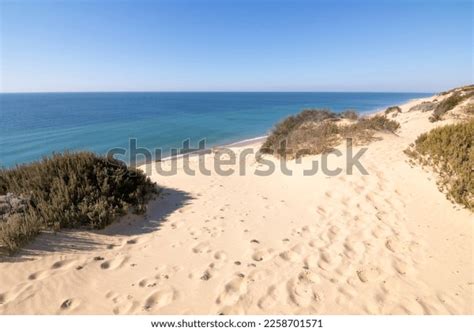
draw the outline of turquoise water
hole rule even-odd
[[[338,112],[350,108],[362,112],[374,111],[412,99],[429,95],[424,93],[343,93],[309,92],[286,93],[274,92],[237,92],[233,93],[209,92],[146,92],[142,93],[30,93],[0,94],[0,165],[7,167],[39,159],[45,155],[66,150],[89,150],[104,154],[111,148],[120,147],[128,149],[130,138],[136,138],[139,147],[154,148],[162,148],[164,156],[169,154],[170,148],[180,148],[182,141],[189,138],[192,146],[196,147],[199,140],[205,138],[208,146],[233,142],[253,137],[265,135],[277,121],[304,108],[328,108]]]

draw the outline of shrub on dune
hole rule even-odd
[[[264,154],[274,154],[278,156],[291,158],[298,157],[303,155],[324,153],[329,151],[335,147],[344,138],[352,138],[358,142],[366,142],[371,140],[376,132],[395,132],[399,127],[399,123],[389,119],[383,115],[379,115],[359,118],[355,112],[346,112],[339,114],[324,110],[315,110],[306,110],[296,115],[291,116],[278,123],[261,147],[260,152]],[[349,119],[350,121],[341,121],[341,119]]]
[[[356,111],[350,109],[345,111],[341,114],[341,117],[346,119],[353,120],[357,120],[359,116],[358,115]]]
[[[429,119],[431,122],[435,122],[441,120],[444,114],[453,109],[458,105],[469,98],[474,96],[474,90],[470,89],[453,92],[451,95],[439,103],[437,105]]]
[[[474,149],[473,145],[474,139],[474,119],[464,123],[449,125],[434,129],[427,133],[420,135],[415,142],[414,146],[406,151],[408,155],[427,165],[431,166],[439,173],[440,177],[439,185],[447,194],[450,199],[465,206],[474,211]]]
[[[57,230],[64,228],[73,228],[82,227],[100,229],[111,223],[114,218],[124,213],[132,207],[136,212],[144,211],[148,200],[157,191],[154,185],[141,171],[129,168],[122,162],[114,159],[98,156],[89,152],[57,154],[39,161],[9,169],[0,170],[0,194],[10,193],[28,198],[28,209],[24,212],[15,213],[0,223],[0,244],[14,249],[12,242],[16,242],[20,245],[35,235],[42,228]]]
[[[387,115],[391,114],[395,117],[397,114],[402,112],[401,108],[398,106],[391,106],[386,109],[384,113]]]

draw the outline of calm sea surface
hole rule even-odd
[[[192,147],[196,147],[199,140],[205,138],[208,146],[233,142],[266,134],[276,122],[287,116],[298,112],[304,108],[327,108],[339,112],[350,108],[362,112],[374,111],[412,99],[430,95],[423,93],[331,93],[323,92],[273,93],[259,92],[253,93],[239,92],[233,93],[152,92],[148,93],[62,93],[0,94],[0,165],[6,167],[39,159],[45,155],[66,150],[89,150],[104,154],[113,147],[129,148],[129,138],[137,138],[138,146],[151,149],[162,148],[164,156],[169,154],[170,148],[180,148],[183,140],[190,138]]]

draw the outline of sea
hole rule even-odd
[[[125,155],[117,156],[127,162],[132,145],[152,152],[159,148],[163,157],[171,154],[172,149],[183,149],[183,142],[189,141],[189,148],[197,148],[200,141],[205,141],[207,147],[228,144],[268,134],[277,122],[288,116],[309,108],[323,108],[338,112],[350,109],[362,113],[373,112],[414,99],[431,95],[431,93],[315,92],[103,92],[99,93],[0,93],[0,167],[8,168],[19,164],[31,162],[58,152],[88,150],[102,155],[113,151],[125,151]]]

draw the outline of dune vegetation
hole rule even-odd
[[[453,201],[461,204],[474,211],[474,149],[473,145],[474,139],[474,118],[467,122],[449,125],[434,129],[427,133],[421,134],[410,148],[405,151],[410,157],[424,165],[432,167],[439,175],[439,179],[438,183],[441,190],[447,193],[448,198]]]
[[[360,117],[353,111],[348,111],[341,113],[335,113],[325,109],[311,109],[303,111],[296,115],[287,117],[276,125],[260,149],[260,152],[264,154],[272,154],[280,157],[293,158],[299,157],[305,155],[325,153],[330,151],[344,139],[348,138],[352,138],[355,143],[366,143],[372,140],[376,132],[388,132],[393,133],[400,127],[399,123],[393,120],[389,119],[384,115],[378,115],[367,117]]]
[[[443,96],[449,94],[451,94],[448,97],[434,105],[432,114],[429,119],[432,123],[443,119],[443,115],[452,110],[457,106],[462,103],[466,100],[474,96],[474,85],[469,85],[444,92],[439,95]]]
[[[56,231],[65,228],[77,228],[100,229],[111,223],[116,217],[130,210],[139,213],[145,210],[147,201],[157,192],[155,185],[139,170],[129,168],[121,161],[96,155],[89,152],[57,154],[39,161],[9,169],[0,169],[0,194],[2,198],[0,205],[2,211],[0,221],[0,247],[11,253],[19,248],[44,229]]]

